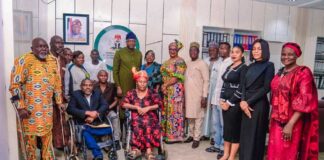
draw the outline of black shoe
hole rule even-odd
[[[165,141],[164,140],[165,144],[169,144],[182,143],[182,141]]]
[[[192,148],[194,149],[199,147],[200,142],[195,140],[194,140],[192,144]]]
[[[215,143],[214,138],[211,138],[211,139],[210,143],[213,147]]]
[[[93,159],[94,160],[103,160],[103,157],[102,156],[98,156]]]
[[[183,142],[185,143],[189,143],[193,141],[193,137],[189,137]]]
[[[122,147],[125,151],[126,147],[126,143],[123,143],[122,146]]]
[[[203,136],[200,138],[200,141],[206,141],[210,139],[209,137]]]
[[[115,143],[116,151],[121,150],[121,146],[119,140],[116,140]]]
[[[213,153],[220,152],[220,149],[213,146],[210,147],[205,149],[206,153],[207,152]]]
[[[41,138],[37,136],[36,139],[37,148],[41,150],[42,148],[42,142]]]
[[[217,159],[221,159],[224,155],[224,151],[222,150],[218,153],[217,158]]]

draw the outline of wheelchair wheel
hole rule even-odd
[[[66,160],[79,160],[79,158],[75,155],[68,157],[68,159]]]
[[[155,147],[153,151],[156,156],[156,158],[154,159],[159,160],[166,160],[168,155],[167,150],[165,150],[165,147],[163,142],[160,146],[161,147],[156,148]]]
[[[81,150],[83,155],[83,159],[86,160],[87,160],[87,149],[84,138],[82,136],[82,144],[81,148],[83,148]]]
[[[168,154],[166,150],[163,151],[156,156],[156,160],[167,160]]]
[[[69,118],[68,123],[70,134],[70,142],[69,140],[68,148],[65,154],[66,154],[66,159],[71,160],[78,160],[77,153],[76,141],[75,132],[74,133],[75,129],[75,124],[73,120]]]

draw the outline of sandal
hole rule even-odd
[[[156,158],[154,154],[152,153],[154,152],[151,152],[145,155],[146,160],[155,160]]]
[[[142,155],[141,151],[137,149],[134,149],[130,151],[127,156],[128,158],[133,160],[141,156]]]

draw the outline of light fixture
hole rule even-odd
[[[297,0],[287,0],[290,2],[295,2]]]

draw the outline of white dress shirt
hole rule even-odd
[[[90,107],[91,101],[91,95],[87,96],[85,96],[85,97],[88,102],[88,103]]]

